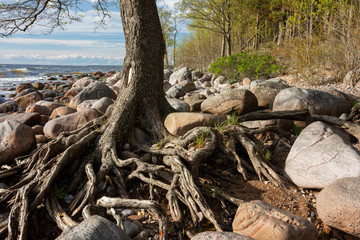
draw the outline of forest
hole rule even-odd
[[[360,60],[360,21],[359,1],[351,0],[199,0],[181,0],[174,11],[164,8],[160,12],[160,17],[162,21],[163,29],[168,51],[166,63],[174,64],[176,66],[187,66],[204,71],[208,70],[211,64],[219,57],[224,57],[241,52],[246,52],[256,54],[268,54],[275,58],[278,65],[282,66],[284,73],[296,74],[307,81],[316,84],[329,81],[342,81],[345,75],[350,71],[359,68]],[[188,27],[190,33],[179,42],[179,22],[185,23]]]

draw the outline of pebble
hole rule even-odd
[[[134,211],[130,209],[125,209],[121,211],[121,215],[124,216],[134,215]]]
[[[66,194],[64,198],[64,201],[68,204],[69,204],[73,201],[74,197],[74,196],[70,194]]]

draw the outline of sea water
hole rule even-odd
[[[119,71],[121,70],[121,66],[113,66],[105,65],[107,66],[100,65],[78,66],[50,65],[35,65],[13,64],[0,64],[0,96],[5,94],[5,98],[15,91],[6,91],[6,89],[15,88],[21,83],[48,82],[47,78],[50,76],[69,75],[77,75],[85,73],[91,73],[96,71],[100,71],[104,73],[112,70]]]

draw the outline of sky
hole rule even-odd
[[[8,38],[0,38],[0,64],[30,64],[53,65],[122,65],[125,54],[125,44],[120,15],[119,10],[115,8],[110,10],[111,17],[107,22],[106,28],[96,29],[96,21],[98,18],[94,10],[90,8],[91,4],[89,0],[88,7],[81,22],[75,22],[67,24],[65,31],[56,28],[50,35],[43,35],[38,27],[32,28],[32,34],[26,33],[17,33]],[[175,4],[178,0],[159,0],[157,5],[161,7],[165,4],[172,10]]]

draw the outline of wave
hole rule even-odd
[[[35,77],[31,76],[32,77],[23,77],[7,78],[1,78],[0,76],[0,83],[5,83],[22,82],[27,83],[25,82],[42,81],[46,81],[46,77],[34,76]]]
[[[31,71],[27,68],[19,68],[17,69],[11,69],[7,70],[9,71],[16,74],[25,74],[30,72]]]

